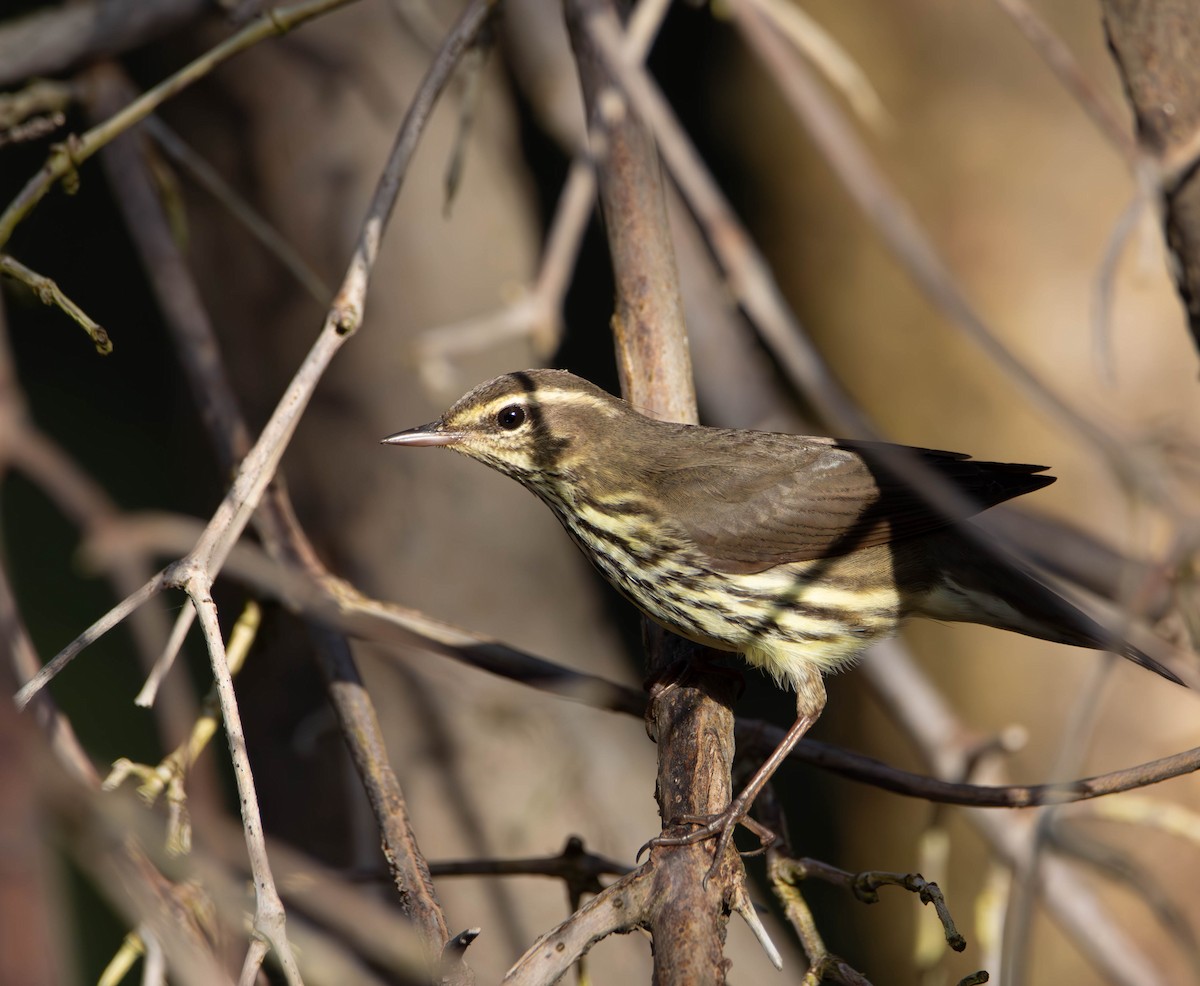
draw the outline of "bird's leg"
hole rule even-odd
[[[819,717],[825,705],[826,693],[819,670],[806,668],[803,676],[797,676],[795,683],[797,691],[797,718],[777,747],[755,773],[749,782],[722,813],[707,819],[681,818],[672,821],[702,823],[700,828],[681,836],[660,836],[648,842],[647,847],[663,845],[689,845],[717,836],[718,841],[714,857],[714,869],[724,855],[737,825],[745,820],[750,808],[762,790],[799,741]],[[769,846],[769,840],[763,836],[767,830],[760,826],[752,828],[763,843],[763,850]]]

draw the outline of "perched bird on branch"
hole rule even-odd
[[[983,624],[1047,640],[1116,652],[1178,684],[1175,673],[1112,633],[1022,569],[993,552],[962,523],[979,511],[1053,483],[1042,466],[975,461],[963,454],[887,444],[676,424],[655,420],[570,372],[530,369],[499,376],[464,395],[438,421],[389,436],[385,444],[448,447],[512,477],[544,501],[601,574],[651,619],[685,638],[719,650],[734,651],[797,693],[797,719],[781,743],[727,810],[684,836],[658,838],[656,844],[692,843],[720,833],[717,858],[767,780],[820,714],[826,702],[823,674],[849,665],[874,641],[893,635],[908,616]]]

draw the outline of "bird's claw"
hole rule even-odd
[[[705,888],[718,869],[733,838],[733,833],[739,824],[745,825],[759,840],[761,844],[755,849],[740,853],[744,858],[764,854],[776,840],[777,836],[767,828],[748,816],[748,806],[741,805],[736,798],[723,812],[714,815],[692,816],[688,815],[678,816],[669,821],[668,827],[683,825],[696,825],[700,827],[688,833],[677,835],[662,834],[650,840],[639,849],[635,860],[639,860],[646,851],[659,846],[679,846],[694,845],[712,838],[717,838],[713,861],[702,882]]]

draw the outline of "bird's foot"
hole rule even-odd
[[[669,820],[668,827],[683,825],[695,825],[699,827],[685,834],[673,835],[662,834],[650,840],[638,850],[637,858],[650,849],[661,846],[677,846],[694,845],[715,837],[717,840],[713,856],[713,861],[702,882],[705,888],[718,869],[733,838],[734,832],[739,824],[750,830],[760,841],[760,845],[755,849],[740,853],[744,857],[758,856],[766,852],[777,839],[775,833],[748,815],[750,801],[739,795],[724,811],[714,815],[693,816],[689,815],[678,816]]]

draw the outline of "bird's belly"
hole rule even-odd
[[[749,663],[788,683],[812,666],[831,671],[854,660],[873,641],[896,632],[902,607],[892,579],[866,576],[866,572],[878,572],[878,566],[864,566],[851,557],[783,565],[758,573],[724,573],[708,567],[683,545],[666,546],[623,530],[623,538],[598,538],[595,524],[581,530],[567,522],[568,531],[605,578],[649,617],[676,633],[705,646],[742,653]]]

